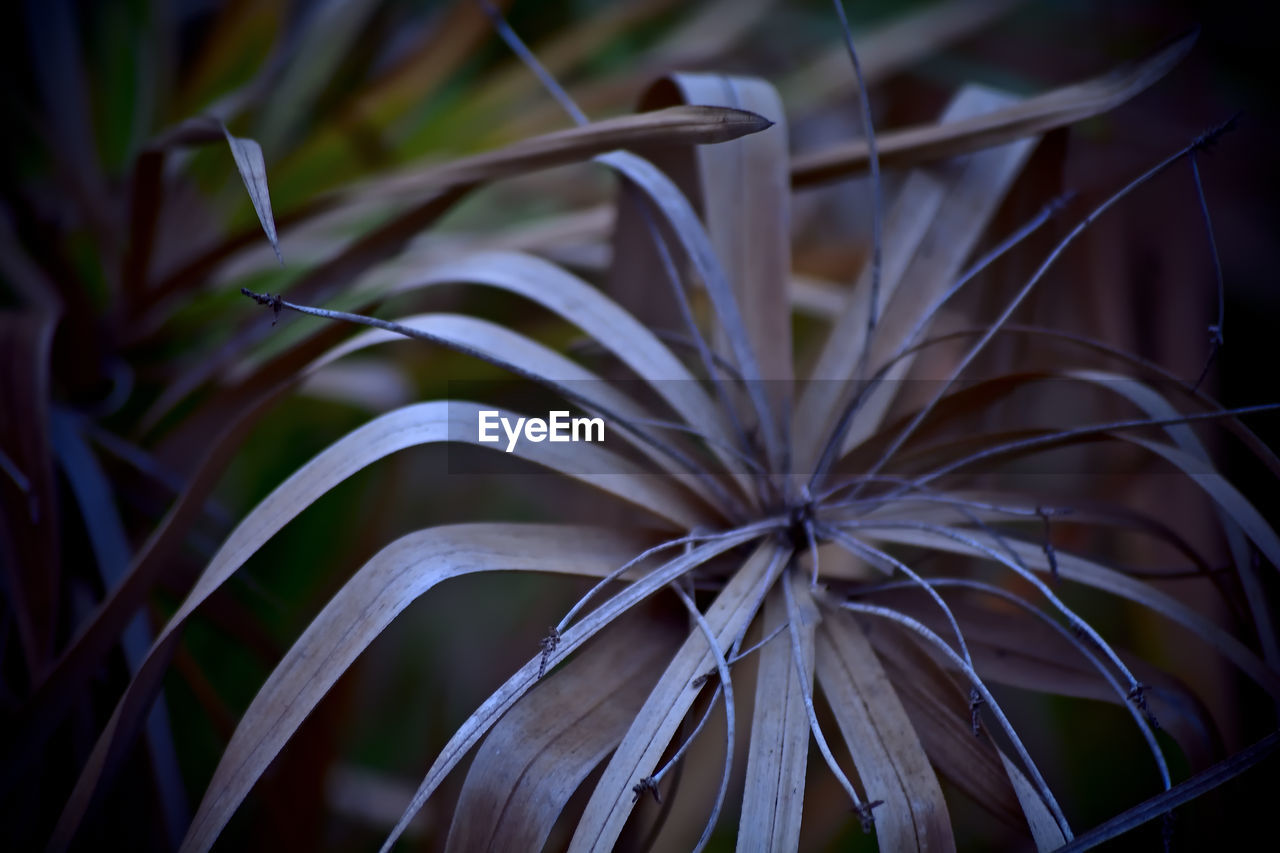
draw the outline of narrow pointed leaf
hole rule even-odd
[[[948,671],[939,666],[910,634],[873,620],[859,623],[882,661],[895,693],[903,705],[933,766],[954,785],[1012,829],[1025,828],[1022,810],[994,745],[983,727],[974,733],[967,692]]]
[[[471,156],[403,176],[383,179],[345,191],[343,195],[375,192],[390,198],[419,196],[424,192],[490,181],[583,160],[617,149],[651,145],[688,145],[724,142],[767,129],[772,125],[769,120],[750,111],[719,106],[681,105],[665,109],[606,119],[581,126],[523,140],[498,150]]]
[[[877,147],[882,169],[911,167],[1036,135],[1112,110],[1160,80],[1188,53],[1196,37],[1194,33],[1181,38],[1142,61],[1127,64],[1099,77],[1064,87],[987,114],[957,121],[877,133]],[[869,150],[862,140],[796,158],[792,164],[792,185],[799,186],[855,174],[868,168]]]
[[[732,535],[708,542],[649,572],[635,577],[635,582],[563,633],[557,646],[548,659],[540,655],[533,658],[488,698],[454,735],[429,770],[410,804],[382,847],[384,852],[390,849],[413,817],[462,758],[519,699],[535,684],[546,667],[553,667],[575,652],[579,647],[628,610],[712,557],[759,537],[757,532],[737,532]]]
[[[405,318],[397,321],[402,325],[471,350],[491,355],[543,377],[550,387],[563,387],[569,395],[582,397],[584,406],[594,402],[603,410],[618,415],[623,419],[640,423],[654,416],[630,397],[573,361],[529,338],[500,325],[468,316],[439,313]],[[702,480],[678,466],[672,457],[625,429],[610,432],[631,444],[673,478],[712,505],[716,502]],[[352,338],[315,360],[302,371],[305,375],[324,369],[343,357],[368,347],[387,342],[405,340],[402,336],[388,330],[374,329]],[[656,428],[649,430],[665,438],[675,438],[674,433]]]
[[[949,816],[938,780],[913,725],[861,627],[847,611],[825,613],[817,635],[817,671],[821,686],[848,746],[869,799],[885,801],[875,812],[876,836],[882,850],[955,850]]]
[[[723,416],[684,364],[646,327],[593,286],[553,264],[531,255],[513,252],[483,252],[464,259],[435,266],[426,271],[396,268],[384,270],[366,283],[372,291],[386,290],[386,294],[407,293],[450,283],[470,283],[499,288],[537,302],[579,327],[641,378],[690,425],[695,425],[715,439],[711,449],[730,471],[741,472],[743,464],[722,449],[734,443]],[[739,477],[739,482],[745,490],[749,483]]]
[[[207,850],[255,782],[322,697],[360,654],[403,609],[439,582],[465,574],[492,571],[526,571],[605,575],[624,562],[641,546],[636,536],[603,529],[552,525],[476,524],[426,529],[403,537],[376,554],[320,613],[273,672],[246,711],[222,757],[184,841],[182,851]]]
[[[693,682],[713,666],[712,655],[702,631],[694,630],[674,658],[648,698],[605,770],[592,795],[570,845],[570,851],[603,851],[612,849],[633,808],[634,786],[652,773],[700,690]],[[769,543],[761,546],[728,581],[704,616],[723,647],[727,645],[749,625],[763,597],[770,567],[776,564],[775,555],[776,545]]]
[[[278,241],[275,222],[272,211],[266,176],[265,163],[261,147],[255,140],[233,136],[225,126],[222,128],[242,180],[248,193],[259,221],[279,261],[283,263]]]
[[[561,810],[585,778],[617,745],[679,640],[673,625],[636,613],[614,625],[568,664],[546,677],[502,718],[486,738],[471,765],[454,812],[446,849],[452,851],[495,850],[541,850]]]
[[[866,340],[866,315],[871,284],[871,271],[865,268],[848,297],[846,308],[832,329],[812,376],[817,379],[846,381],[853,378],[865,348],[869,362],[862,367],[869,376],[896,352],[925,310],[953,283],[1035,145],[1028,139],[993,150],[976,153],[932,170],[912,172],[886,223],[884,242],[886,255],[882,269],[879,320],[869,349]],[[831,429],[842,398],[840,382],[823,381],[810,384],[797,410],[797,428],[808,428],[798,438],[801,448],[813,448]],[[899,360],[862,407],[846,435],[844,447],[852,447],[872,434],[881,422],[901,378],[912,363],[908,358]],[[944,112],[945,121],[958,121],[1015,101],[1012,96],[975,86],[965,86]]]
[[[310,504],[351,475],[391,453],[419,444],[474,439],[480,406],[455,401],[423,403],[401,409],[371,421],[330,446],[274,490],[238,525],[201,575],[186,599],[156,640],[97,743],[64,810],[49,850],[63,850],[71,841],[103,773],[117,761],[159,686],[170,644],[193,611],[274,534]],[[660,515],[689,513],[681,526],[696,527],[701,517],[698,510],[659,477],[593,473],[601,471],[636,471],[622,459],[591,445],[578,445],[572,450],[556,444],[522,442],[516,446],[529,459],[570,471],[610,492],[646,501]]]
[[[1038,851],[1042,853],[1058,849],[1068,840],[1065,836],[1037,791],[1019,768],[1001,751],[999,755],[1023,809]]]
[[[131,561],[131,549],[110,484],[105,473],[85,441],[74,416],[64,411],[54,411],[51,420],[51,436],[58,460],[79,506],[104,588],[111,588],[119,582]],[[147,748],[165,823],[164,828],[171,844],[176,845],[190,817],[166,704],[161,696],[147,715],[145,733]],[[137,672],[152,642],[151,631],[144,613],[137,613],[121,635],[121,647],[130,675]]]
[[[738,850],[793,850],[798,848],[805,795],[805,775],[810,742],[810,723],[804,701],[801,678],[807,682],[807,689],[812,690],[813,672],[797,673],[788,639],[785,633],[758,650],[759,661],[744,793],[738,832]],[[788,620],[786,603],[781,589],[774,589],[766,600],[761,628],[762,635],[767,636]],[[801,628],[805,659],[811,669],[815,658],[812,645],[814,626],[809,624]]]

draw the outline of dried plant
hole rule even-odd
[[[410,337],[493,365],[606,422],[605,445],[511,442],[512,453],[617,499],[628,508],[612,524],[483,522],[427,527],[386,545],[347,580],[274,668],[237,725],[182,842],[185,850],[208,850],[288,741],[363,651],[411,604],[448,578],[511,571],[587,577],[593,585],[445,744],[384,844],[387,849],[474,749],[447,831],[449,849],[541,849],[550,840],[580,851],[646,844],[705,847],[719,828],[745,849],[797,849],[817,791],[838,784],[842,815],[888,850],[955,848],[955,834],[942,779],[1008,825],[1006,841],[1081,850],[1156,818],[1264,759],[1276,736],[1220,761],[1213,719],[1181,679],[1121,648],[1085,615],[1092,597],[1116,597],[1162,617],[1227,660],[1274,700],[1280,695],[1265,562],[1280,567],[1280,539],[1261,511],[1219,471],[1199,428],[1230,432],[1276,477],[1280,462],[1241,420],[1278,406],[1224,409],[1200,388],[1223,341],[1220,311],[1198,376],[1182,377],[1111,344],[1013,320],[1060,258],[1093,223],[1155,176],[1187,163],[1213,240],[1196,158],[1229,129],[1229,122],[1189,141],[1090,210],[1060,196],[979,253],[978,248],[1042,134],[1111,109],[1155,83],[1191,49],[1192,35],[1106,75],[1024,100],[975,85],[961,88],[938,123],[874,134],[860,56],[843,25],[865,132],[858,142],[792,158],[781,97],[762,79],[674,73],[648,91],[644,113],[591,122],[486,2],[489,20],[579,125],[302,203],[280,229],[390,208],[391,217],[279,294],[236,286],[272,312],[221,351],[241,393],[312,375],[386,342]],[[479,413],[504,407],[449,398],[400,406],[363,424],[290,475],[228,534],[134,670],[62,813],[49,848],[70,846],[96,793],[123,760],[157,695],[184,625],[254,553],[305,509],[358,471],[404,448],[433,443],[479,443]],[[1152,760],[1152,798],[1078,836],[995,684],[1108,701],[1125,711]],[[408,241],[479,185],[587,159],[619,178],[615,214],[560,222],[608,259],[603,265],[572,253],[554,225],[539,233]],[[793,271],[790,210],[797,190],[862,172],[871,175],[870,251],[846,290]],[[1203,493],[1235,565],[1220,572],[1176,525],[1126,503],[1114,484],[1148,456]],[[578,348],[545,345],[515,326],[441,310],[384,320],[374,314],[447,285],[480,285],[539,304],[590,339]],[[1120,554],[1176,553],[1240,611],[1234,633],[1131,568]],[[260,151],[216,125],[186,123],[173,138],[223,133],[273,248],[275,228]],[[1078,216],[1009,294],[991,273],[1069,215]],[[250,337],[292,334],[291,313],[323,318],[283,352],[242,357]],[[830,325],[821,347],[810,354],[792,338],[797,305]],[[982,284],[999,306],[971,317],[953,309]],[[1008,365],[1006,341],[1030,340],[1046,358]],[[118,631],[131,611],[119,606],[87,630]],[[1055,463],[1107,476],[1054,479]],[[162,411],[191,389],[180,382],[157,402]],[[567,269],[571,264],[606,281],[607,292]],[[1169,752],[1184,756],[1192,772],[1170,770]],[[341,341],[350,323],[373,328]]]

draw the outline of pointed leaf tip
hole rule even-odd
[[[236,165],[262,227],[274,251],[279,263],[283,266],[283,259],[280,251],[265,172],[265,162],[261,147],[255,140],[233,136],[224,124],[220,126],[227,140]]]
[[[776,122],[758,113],[748,110],[733,108],[726,108],[726,113],[732,115],[735,120],[741,122],[745,129],[747,134],[764,131],[774,126]]]

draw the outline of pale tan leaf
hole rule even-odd
[[[742,472],[742,462],[722,449],[734,443],[721,412],[686,367],[656,336],[616,303],[583,280],[540,258],[515,252],[484,252],[422,271],[416,268],[412,256],[399,264],[382,268],[364,284],[375,292],[405,293],[452,283],[471,283],[503,289],[534,301],[565,318],[602,345],[642,379],[689,424],[696,426],[714,439],[711,448],[730,471]],[[739,476],[744,493],[750,483]]]
[[[544,679],[501,719],[485,740],[470,767],[454,813],[446,849],[456,851],[541,850],[561,810],[588,774],[615,748],[680,639],[675,623],[660,622],[641,613],[622,618],[573,660]]]
[[[700,208],[713,247],[722,264],[741,311],[745,334],[759,363],[762,378],[769,381],[765,390],[773,417],[790,409],[792,366],[790,298],[790,190],[788,176],[788,137],[783,106],[774,87],[762,79],[706,74],[676,74],[652,89],[647,99],[676,98],[687,103],[715,103],[751,111],[775,122],[770,129],[715,148],[703,147],[682,152],[694,158],[699,186],[695,204]],[[732,345],[721,327],[715,348],[732,352]],[[773,459],[775,469],[783,465],[781,457]],[[774,431],[782,431],[785,425],[775,422]]]
[[[791,277],[791,307],[794,312],[826,321],[834,321],[841,315],[847,303],[848,289],[837,283],[811,276],[793,273]]]
[[[861,628],[849,612],[836,610],[825,614],[817,636],[817,668],[819,681],[851,753],[869,799],[885,801],[875,812],[876,835],[882,850],[955,850],[946,803],[937,779],[912,722]]]
[[[903,284],[895,291],[878,322],[870,352],[868,372],[875,375],[891,359],[893,363],[861,406],[842,447],[842,453],[866,440],[880,427],[902,379],[913,364],[914,356],[899,357],[913,331],[927,332],[930,327],[925,315],[964,271],[964,266],[1032,152],[1039,138],[1028,138],[953,160],[936,167],[946,185],[944,199],[907,270],[903,274]],[[953,108],[960,114],[985,105],[1014,102],[1008,95],[967,85],[957,98]]]
[[[1001,751],[999,756],[1021,804],[1038,850],[1044,853],[1061,847],[1067,840],[1050,811],[1035,788],[1016,765]]]
[[[686,73],[669,76],[667,85],[658,85],[646,99],[646,105],[664,97],[677,97],[685,103],[713,103],[749,111],[775,122],[769,130],[717,146],[694,149],[700,187],[696,203],[702,212],[711,242],[737,297],[749,339],[758,358],[764,379],[786,380],[791,378],[791,335],[788,292],[790,264],[790,191],[787,170],[788,159],[787,128],[782,104],[775,89],[763,79]],[[770,386],[785,391],[784,386]]]
[[[233,156],[236,165],[260,223],[279,261],[283,263],[280,253],[275,222],[272,211],[265,170],[265,164],[261,147],[255,140],[233,136],[223,125],[222,130]]]
[[[650,775],[700,690],[693,682],[713,666],[712,652],[701,630],[694,630],[674,658],[648,698],[605,770],[591,797],[571,843],[570,851],[611,850],[633,807],[633,786]],[[730,579],[704,616],[722,646],[727,646],[748,627],[779,567],[778,546],[771,542],[762,544]]]
[[[156,639],[100,737],[66,805],[49,848],[58,851],[68,846],[108,761],[115,759],[118,726],[131,727],[149,703],[150,692],[164,672],[164,649],[193,612],[275,533],[330,489],[363,468],[396,451],[420,444],[475,439],[479,405],[454,401],[423,403],[397,410],[369,422],[328,447],[296,472],[254,508],[230,535],[197,580],[187,598]],[[650,504],[660,517],[683,516],[683,520],[670,519],[679,527],[693,527],[706,517],[666,479],[644,474],[621,458],[590,444],[574,445],[572,450],[562,444],[519,442],[516,449],[524,458],[565,471],[620,497],[625,494]]]
[[[371,558],[325,607],[281,661],[247,709],[223,754],[182,846],[184,851],[207,850],[258,778],[309,713],[359,655],[401,611],[436,584],[464,574],[488,571],[526,571],[592,575],[606,575],[644,546],[636,535],[598,528],[551,525],[477,524],[426,529],[400,538]]]
[[[628,152],[619,151],[597,157],[595,161],[611,168],[642,192],[660,215],[665,230],[680,246],[681,252],[703,284],[714,311],[717,332],[721,334],[742,378],[763,438],[763,444],[771,459],[782,458],[781,441],[773,410],[760,380],[762,376],[756,352],[747,332],[737,298],[707,233],[688,198],[666,174],[644,159]]]
[[[758,650],[759,664],[745,783],[737,846],[738,851],[798,849],[805,793],[805,774],[810,741],[810,725],[802,689],[811,691],[815,656],[813,647],[814,625],[808,624],[800,628],[808,672],[798,673],[785,633]],[[774,589],[766,599],[761,629],[763,636],[767,636],[788,620],[786,602],[781,589]],[[802,677],[808,684],[802,687]]]
[[[1181,38],[1142,61],[1125,64],[1104,75],[1030,98],[1016,105],[971,118],[877,133],[877,147],[882,169],[906,168],[1045,133],[1116,108],[1159,80],[1188,53],[1195,38],[1194,33]],[[792,183],[796,187],[859,173],[868,167],[869,153],[865,141],[861,140],[794,158],[792,165]]]
[[[597,633],[639,602],[676,580],[689,570],[726,551],[759,537],[756,531],[738,531],[706,543],[651,571],[636,576],[635,582],[609,600],[562,634],[553,652],[547,657],[540,655],[532,659],[488,698],[455,733],[431,767],[402,818],[384,843],[382,851],[389,850],[411,819],[461,759],[514,703],[535,684],[546,666],[555,666]],[[702,637],[700,630],[694,637]]]
[[[523,140],[497,150],[455,160],[412,173],[380,179],[344,190],[337,198],[345,200],[373,194],[384,201],[395,199],[414,200],[426,193],[504,178],[533,171],[585,160],[608,151],[650,144],[679,145],[707,144],[727,141],[767,129],[771,124],[766,118],[745,111],[715,106],[683,106],[612,118]]]
[[[532,339],[498,324],[465,315],[434,313],[404,318],[396,322],[401,325],[475,352],[499,358],[544,378],[549,386],[565,389],[565,393],[581,398],[584,404],[593,404],[630,422],[638,423],[653,419],[653,415],[620,390],[566,357]],[[631,444],[669,475],[712,507],[717,503],[701,478],[685,470],[668,454],[627,430],[610,430],[612,434]],[[320,356],[300,371],[301,375],[312,375],[306,387],[346,356],[372,346],[405,339],[402,335],[383,329],[372,329],[347,340]],[[652,428],[650,432],[665,438],[674,438],[673,432]]]

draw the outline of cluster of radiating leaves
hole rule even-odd
[[[1038,533],[1051,516],[1041,496],[944,477],[971,460],[1103,438],[1138,446],[1186,473],[1218,509],[1263,651],[1276,648],[1249,548],[1280,566],[1280,541],[1265,518],[1218,473],[1185,417],[1221,420],[1279,475],[1280,464],[1238,421],[1197,391],[1167,395],[1135,377],[1159,371],[1090,341],[1076,343],[1126,366],[1016,373],[930,401],[896,399],[899,378],[953,376],[995,335],[1036,280],[970,332],[932,325],[1042,133],[1109,110],[1156,82],[1190,48],[1188,39],[1101,77],[1023,100],[974,85],[961,87],[937,122],[880,134],[880,164],[900,177],[883,217],[883,257],[844,285],[794,275],[789,224],[794,189],[862,172],[870,159],[864,142],[791,157],[782,93],[758,79],[674,73],[644,96],[644,111],[554,131],[538,106],[497,123],[534,85],[511,69],[495,74],[456,112],[433,120],[503,146],[292,199],[273,215],[259,142],[230,133],[239,109],[258,109],[255,136],[268,149],[302,139],[271,182],[286,187],[299,159],[325,165],[345,138],[332,128],[299,129],[322,92],[311,75],[333,74],[362,23],[352,7],[323,7],[295,41],[315,62],[234,97],[219,120],[184,121],[143,149],[134,166],[120,287],[130,336],[164,335],[193,294],[263,281],[285,294],[272,307],[321,302],[363,313],[449,285],[479,286],[537,303],[576,329],[656,393],[664,414],[608,385],[580,361],[513,328],[466,314],[418,313],[348,339],[343,325],[273,327],[257,314],[154,391],[138,418],[143,431],[164,427],[163,448],[202,448],[173,506],[134,555],[121,531],[85,514],[110,595],[59,654],[28,627],[31,671],[56,661],[25,706],[27,740],[5,782],[14,785],[120,636],[133,676],[80,772],[49,846],[64,849],[144,726],[153,749],[165,742],[153,708],[180,635],[193,614],[287,523],[356,472],[404,448],[456,440],[474,424],[479,404],[438,400],[391,408],[331,445],[284,481],[233,528],[154,640],[131,620],[202,513],[204,502],[255,421],[300,380],[337,376],[346,357],[407,334],[487,361],[562,392],[575,404],[638,425],[671,418],[707,443],[658,438],[642,426],[625,432],[634,454],[555,444],[517,444],[520,455],[623,501],[635,515],[627,526],[475,524],[429,527],[390,543],[355,572],[286,653],[242,716],[189,827],[175,803],[169,816],[186,849],[208,849],[297,728],[373,640],[414,601],[448,578],[499,570],[572,575],[622,582],[604,586],[465,721],[432,763],[388,844],[476,746],[447,837],[452,849],[541,847],[585,779],[603,766],[573,823],[570,849],[610,849],[625,832],[664,832],[660,818],[636,805],[645,790],[673,796],[667,774],[680,743],[715,768],[691,817],[672,820],[656,845],[689,845],[737,809],[739,844],[789,850],[799,843],[811,739],[884,849],[924,849],[955,844],[939,775],[1049,850],[1071,834],[1046,781],[981,679],[1119,703],[1153,744],[1141,699],[1198,765],[1210,762],[1197,702],[1175,678],[1112,651],[1038,576],[1080,584],[1142,605],[1196,634],[1273,696],[1280,696],[1275,662],[1160,589],[1086,556],[1054,550]],[[159,266],[151,255],[172,202],[163,200],[173,150],[212,139],[227,143],[272,252],[261,249],[256,226]],[[588,160],[621,179],[616,205],[579,207],[535,227],[481,235],[420,236],[473,191],[494,183]],[[813,549],[777,536],[792,523],[770,503],[778,484],[745,465],[734,416],[749,424],[765,470],[811,472],[825,458],[869,460],[872,474],[899,451],[913,486],[865,506],[833,496],[813,504]],[[1130,420],[1071,423],[1068,434],[1009,422],[983,436],[947,433],[949,408],[984,410],[1010,391],[1051,380],[1078,382],[1127,403]],[[340,124],[406,113],[405,78],[446,81],[489,25],[472,7],[457,10],[403,65],[348,100]],[[968,0],[888,28],[862,43],[865,76],[873,80],[1013,5]],[[653,51],[659,68],[718,55],[735,36],[724,15],[749,28],[770,4],[722,3],[689,18]],[[730,402],[694,379],[708,366],[673,348],[642,320],[680,327],[680,303],[722,362],[757,384]],[[664,6],[638,3],[601,16],[542,51],[554,73],[574,68],[590,45]],[[77,422],[55,411],[23,433],[20,460],[37,459],[50,435],[69,470],[91,471]],[[794,364],[791,320],[802,311],[829,327],[813,365]],[[4,386],[34,410],[49,403],[47,366]],[[950,332],[966,349],[949,361],[926,360],[912,349],[930,332]],[[921,579],[902,561],[921,553],[959,555],[956,574]],[[1089,521],[1179,540],[1154,522],[1110,508]],[[982,560],[1023,579],[1017,595],[963,569]],[[19,615],[39,612],[42,577],[13,579]],[[694,723],[721,708],[727,719],[724,746],[690,735]],[[50,489],[22,470],[34,519],[54,517]],[[583,105],[611,110],[619,80],[602,79],[579,92]],[[748,747],[741,801],[726,804],[739,731]],[[81,506],[97,506],[112,487],[92,474],[74,477]],[[48,360],[50,321],[21,326],[27,352]],[[717,482],[682,467],[668,446],[732,473]],[[845,418],[859,377],[886,378]],[[811,82],[844,53],[835,49],[795,75]],[[794,85],[809,110],[841,93]],[[640,606],[653,600],[685,605],[674,620]],[[331,381],[327,393],[368,403],[369,396]],[[969,583],[973,597],[940,596],[947,583]],[[733,690],[741,670],[755,671],[755,691]],[[12,252],[8,276],[37,276]]]

